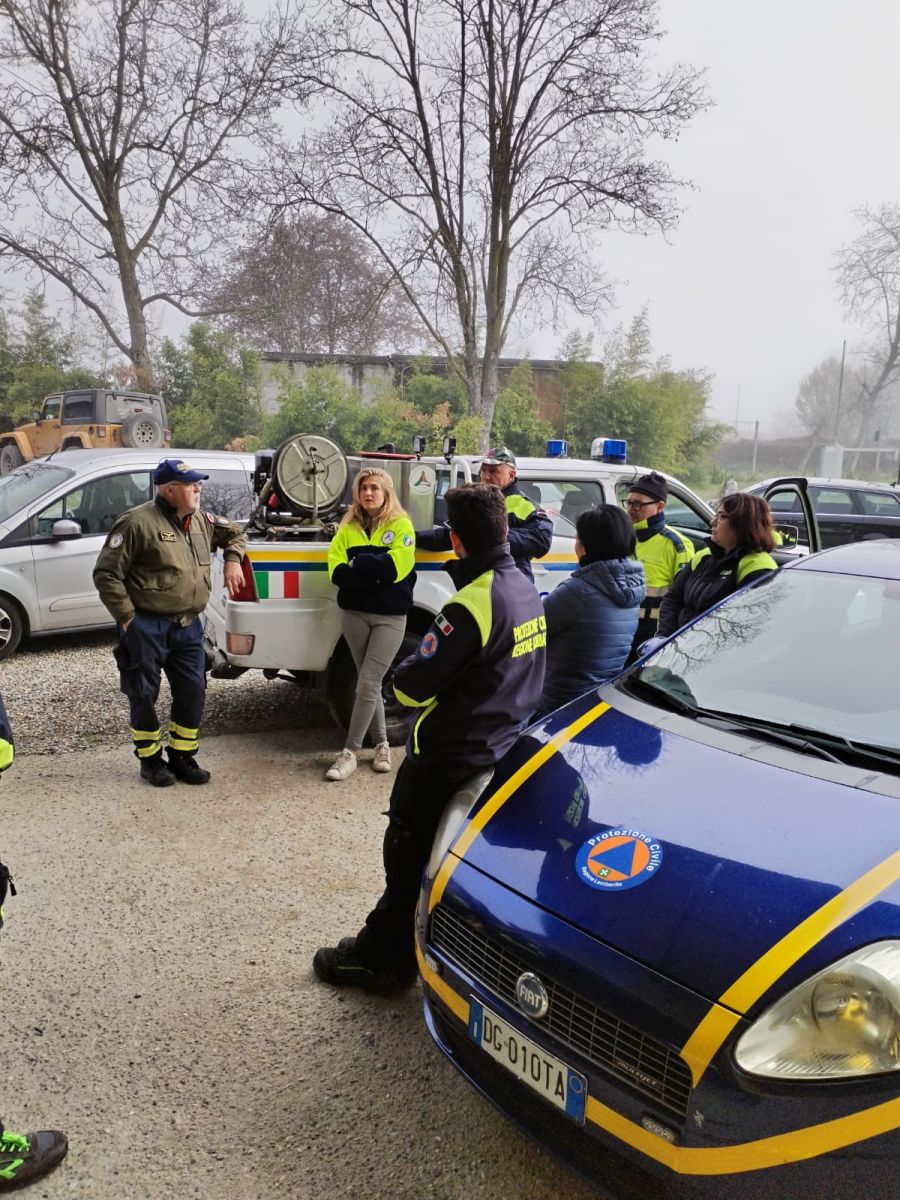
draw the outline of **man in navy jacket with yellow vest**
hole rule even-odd
[[[629,662],[637,657],[639,647],[656,633],[662,599],[670,589],[680,568],[691,561],[696,549],[689,538],[666,525],[665,512],[668,495],[668,486],[665,477],[653,471],[639,477],[630,485],[625,507],[634,527],[637,541],[635,555],[644,567],[646,586],[646,597],[640,613]]]
[[[490,450],[481,461],[480,481],[499,487],[503,495],[507,514],[509,551],[517,567],[529,580],[533,580],[532,559],[543,557],[550,550],[553,532],[553,522],[544,509],[536,505],[521,492],[516,480],[517,466],[515,457],[507,447],[498,447]],[[451,550],[450,531],[446,525],[438,525],[431,529],[416,532],[416,549],[431,551]]]
[[[501,491],[492,485],[476,484],[449,491],[446,500],[453,548],[459,559],[446,565],[459,591],[444,607],[412,656],[399,665],[393,678],[397,699],[416,711],[404,759],[393,787],[383,851],[387,887],[358,935],[317,951],[312,965],[318,977],[331,984],[389,991],[410,986],[416,979],[414,916],[422,874],[446,803],[479,768],[492,767],[510,748],[541,695],[545,662],[546,628],[541,599],[513,562],[508,546],[506,506]]]

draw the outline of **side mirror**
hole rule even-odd
[[[776,523],[773,527],[773,532],[776,548],[789,549],[795,548],[800,543],[800,531],[798,526],[780,523]]]
[[[53,524],[51,534],[54,540],[73,540],[82,537],[82,528],[78,521],[67,519],[60,519]]]
[[[40,410],[33,410],[32,416],[34,423],[39,425],[41,423],[42,417]]]

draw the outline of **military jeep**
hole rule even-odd
[[[66,391],[47,396],[33,415],[33,422],[22,425],[10,432],[0,433],[0,475],[8,474],[23,463],[61,449],[115,448],[124,447],[144,449],[162,447],[172,440],[164,401],[158,395],[101,388]]]

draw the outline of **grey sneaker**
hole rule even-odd
[[[385,773],[391,771],[391,756],[389,744],[386,742],[382,742],[376,745],[372,762],[373,770],[380,773]]]
[[[357,759],[355,753],[345,747],[340,753],[326,773],[325,778],[330,781],[341,781],[347,779],[357,768]]]

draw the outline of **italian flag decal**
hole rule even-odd
[[[264,571],[254,570],[257,594],[260,600],[299,598],[299,571]]]

